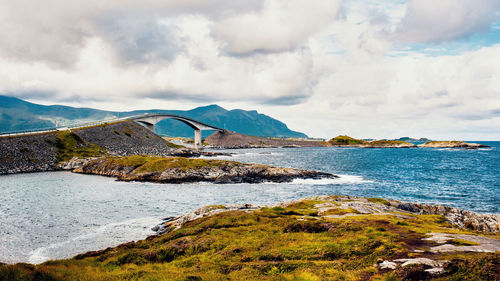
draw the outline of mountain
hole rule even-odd
[[[189,110],[141,110],[122,112],[100,110],[89,108],[77,108],[68,106],[56,105],[49,106],[31,103],[17,98],[6,96],[0,96],[0,132],[45,128],[50,128],[56,126],[66,126],[80,123],[130,116],[147,113],[166,113],[184,116],[215,126],[247,135],[266,137],[282,137],[305,138],[305,134],[291,130],[282,122],[266,115],[253,110],[247,111],[239,109],[227,110],[217,105],[211,105],[199,107]],[[193,137],[193,131],[189,126],[177,120],[168,119],[160,122],[154,127],[159,135],[177,137]],[[211,131],[203,131],[203,137],[210,135]]]

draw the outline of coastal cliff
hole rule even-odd
[[[495,232],[484,233],[461,227],[448,220],[445,215],[425,214],[423,205],[414,209],[402,202],[377,198],[364,198],[344,196],[321,196],[268,206],[253,206],[248,204],[207,206],[180,217],[170,218],[155,228],[158,234],[141,241],[126,243],[112,248],[80,254],[71,259],[51,261],[38,265],[21,264],[0,266],[0,279],[5,280],[235,280],[471,280],[492,281],[500,279],[499,261],[500,257],[500,234]],[[498,215],[477,215],[496,222],[497,231],[500,220]]]
[[[294,179],[305,178],[311,178],[315,179],[324,178],[337,178],[337,176],[327,173],[289,168],[282,168],[259,164],[250,164],[224,160],[188,159],[190,158],[173,157],[132,156],[128,157],[109,157],[90,160],[73,170],[73,172],[88,174],[92,174],[116,177],[120,180],[127,181],[143,181],[167,183],[204,182],[227,183],[259,183],[268,181],[271,182],[289,182]]]

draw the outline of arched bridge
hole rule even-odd
[[[164,114],[161,113],[157,114],[146,114],[139,116],[134,116],[130,118],[134,121],[145,125],[148,129],[154,132],[154,128],[155,124],[163,120],[168,119],[175,119],[185,123],[194,129],[194,145],[197,150],[201,145],[201,131],[206,130],[225,131],[223,129],[200,122],[193,119],[182,116],[170,114]]]

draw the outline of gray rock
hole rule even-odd
[[[500,215],[490,214],[481,214],[470,211],[446,206],[434,205],[427,205],[423,204],[403,202],[396,207],[400,209],[414,213],[423,214],[442,215],[452,224],[462,228],[470,229],[476,231],[497,233],[500,232]]]
[[[384,261],[378,265],[380,269],[396,269],[397,265],[395,262],[388,261]]]

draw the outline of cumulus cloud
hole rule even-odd
[[[492,23],[500,18],[500,2],[496,0],[483,0],[479,1],[473,0],[409,0],[405,17],[402,20],[396,32],[396,39],[405,42],[417,42],[419,43],[448,41],[468,36],[476,32],[481,32],[488,31]]]
[[[315,0],[266,0],[263,9],[258,11],[235,15],[217,22],[214,27],[214,35],[225,43],[228,52],[234,54],[246,54],[256,52],[278,52],[295,48],[304,44],[308,37],[322,29],[336,18],[339,9],[340,0],[329,1]]]
[[[469,0],[362,1],[358,0],[312,1],[253,0],[249,1],[209,0],[137,1],[133,0],[17,1],[0,0],[0,92],[44,103],[62,103],[120,110],[143,108],[183,108],[215,102],[230,108],[258,109],[288,123],[291,128],[316,136],[330,137],[339,134],[350,134],[356,137],[441,136],[459,136],[466,133],[481,137],[490,132],[487,128],[500,126],[500,68],[494,62],[499,60],[500,44],[459,53],[452,56],[426,56],[412,50],[396,54],[392,44],[403,42],[429,42],[426,47],[433,47],[436,42],[454,40],[488,28],[498,18],[499,4],[493,0],[481,0],[481,6]]]
[[[177,36],[183,38],[186,47],[181,52],[166,63],[160,60],[154,60],[147,64],[116,64],[115,46],[99,37],[88,39],[72,69],[55,68],[43,63],[29,64],[0,59],[2,65],[0,83],[2,90],[12,93],[29,91],[35,89],[45,92],[52,92],[54,100],[65,100],[69,97],[78,95],[95,99],[104,97],[118,101],[126,97],[168,99],[201,100],[213,102],[223,100],[259,100],[263,103],[273,103],[290,96],[294,98],[310,96],[312,59],[310,52],[307,48],[271,55],[262,54],[243,58],[219,55],[219,43],[210,36],[209,23],[205,18],[197,16],[189,16],[177,19],[177,24],[173,28],[178,30]]]
[[[324,76],[313,90],[314,94],[308,101],[291,110],[291,114],[283,113],[294,125],[302,123],[300,116],[304,116],[310,108],[314,108],[315,122],[326,125],[316,127],[312,135],[322,135],[322,131],[329,130],[329,136],[347,134],[359,137],[368,137],[381,138],[406,136],[426,136],[436,138],[464,138],[468,134],[483,138],[498,138],[500,135],[492,133],[492,128],[500,124],[498,109],[500,105],[500,68],[490,61],[500,59],[500,43],[491,47],[487,47],[455,56],[429,57],[417,54],[397,57],[380,56],[369,62],[360,62],[347,57],[338,57],[334,63],[330,75]],[[474,122],[479,122],[483,128],[490,123],[490,135],[473,130]],[[307,124],[301,124],[306,129]]]
[[[184,13],[199,14],[214,18],[231,16],[235,13],[252,11],[260,8],[262,4],[260,0],[239,2],[227,0],[179,0],[167,1],[147,0],[143,1],[125,0],[111,0],[107,1],[91,0],[79,0],[71,1],[59,0],[37,1],[22,0],[16,1],[0,0],[0,23],[2,27],[0,34],[0,55],[12,59],[30,62],[34,61],[52,64],[54,66],[65,67],[74,65],[81,50],[85,45],[88,39],[97,36],[114,44],[118,51],[130,59],[136,58],[142,61],[147,58],[168,57],[176,47],[177,39],[172,37],[173,32],[166,27],[158,24],[157,19],[164,17],[169,17]]]

